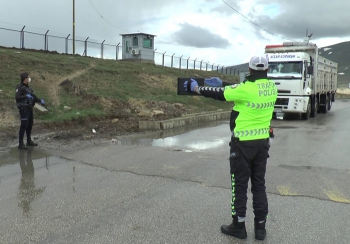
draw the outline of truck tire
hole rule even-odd
[[[315,98],[317,102],[317,113],[321,113],[321,111],[322,113],[320,104],[321,102],[321,95],[317,94]]]
[[[332,95],[330,92],[327,97],[328,97],[328,111],[331,110],[332,106],[332,102],[333,98],[332,100]]]
[[[311,112],[311,100],[310,98],[307,106],[307,110],[306,112],[301,114],[302,119],[304,120],[308,120],[310,116]]]
[[[325,104],[321,106],[320,105],[320,110],[322,113],[326,113],[328,112],[329,100],[327,94],[323,94],[320,96],[321,102],[321,104]]]
[[[311,110],[310,117],[316,117],[316,115],[319,109],[318,106],[319,108],[317,97],[315,96],[311,96]]]
[[[326,93],[325,97],[326,99],[324,109],[324,111],[322,112],[327,113],[329,109],[329,97]]]

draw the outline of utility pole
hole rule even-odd
[[[73,55],[75,55],[75,0],[73,0]]]

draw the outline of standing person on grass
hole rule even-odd
[[[21,83],[16,86],[16,90],[15,97],[20,116],[21,123],[19,133],[19,144],[18,149],[28,149],[28,146],[38,146],[38,144],[34,142],[31,138],[31,133],[33,125],[33,110],[35,103],[40,103],[45,106],[44,100],[40,99],[34,94],[32,88],[28,86],[31,80],[27,71],[20,74]],[[25,132],[27,137],[27,142],[28,143],[24,144],[24,136]]]
[[[277,98],[277,89],[274,82],[268,80],[267,76],[268,68],[268,60],[263,56],[255,56],[250,59],[249,66],[249,74],[243,83],[222,87],[223,82],[219,78],[205,79],[205,84],[217,87],[205,87],[199,86],[196,80],[192,79],[184,83],[185,90],[186,89],[204,96],[223,101],[234,102],[234,106],[231,114],[230,123],[231,136],[230,149],[230,169],[232,192],[231,207],[232,223],[229,225],[222,225],[221,228],[222,233],[242,239],[246,239],[247,235],[245,226],[248,182],[250,178],[251,180],[253,199],[255,240],[264,240],[266,236],[266,231],[265,226],[268,213],[268,204],[265,183],[265,174],[269,148],[270,124],[272,118],[275,102]]]

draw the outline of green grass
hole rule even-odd
[[[0,107],[6,110],[14,110],[14,103],[15,87],[20,81],[19,76],[21,72],[25,71],[29,72],[32,79],[31,86],[37,96],[45,100],[50,110],[50,113],[37,113],[36,118],[46,122],[58,122],[82,120],[87,117],[110,116],[120,110],[119,106],[127,104],[130,108],[152,108],[149,106],[161,107],[165,104],[170,105],[176,103],[181,103],[185,105],[184,113],[192,111],[213,111],[219,109],[232,109],[232,104],[196,96],[176,96],[176,83],[178,77],[207,77],[218,76],[225,81],[236,83],[240,80],[237,76],[220,74],[216,72],[209,72],[197,70],[183,70],[153,65],[153,64],[117,60],[106,60],[94,58],[41,52],[0,47],[0,90],[3,90],[3,98],[0,102]],[[59,84],[68,78],[74,87],[78,87],[81,92],[76,93],[70,85],[67,90]],[[72,110],[64,110],[64,106],[72,107]]]
[[[77,109],[67,111],[63,113],[59,112],[62,111],[54,107],[54,109],[49,112],[50,113],[45,113],[40,116],[43,121],[48,122],[53,122],[58,123],[66,121],[79,121],[87,117],[96,117],[105,115],[105,113],[101,111],[101,110],[97,108],[83,109],[75,110]]]

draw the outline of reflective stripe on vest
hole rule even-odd
[[[275,103],[275,102],[258,103],[253,103],[249,102],[247,103],[247,107],[252,108],[258,109],[262,109],[267,108],[274,107]]]
[[[239,131],[232,132],[233,137],[240,138],[254,136],[260,135],[269,134],[269,132],[270,128],[264,128],[260,129],[255,129],[251,130]]]

